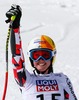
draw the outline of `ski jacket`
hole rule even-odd
[[[19,28],[15,29],[12,29],[11,32],[11,46],[12,58],[12,62],[14,66],[13,68],[14,76],[15,79],[20,88],[23,98],[23,100],[77,100],[77,99],[74,92],[72,85],[72,84],[67,76],[62,73],[54,73],[37,75],[29,73],[25,67],[25,61],[22,48],[22,44],[21,41]]]

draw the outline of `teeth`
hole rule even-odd
[[[43,64],[38,64],[41,66],[42,66],[46,63],[41,63]]]

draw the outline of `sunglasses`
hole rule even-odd
[[[36,62],[37,61],[41,59],[45,60],[46,61],[51,60],[52,56],[54,56],[55,55],[53,51],[46,49],[48,50],[44,49],[37,50],[39,49],[35,50],[31,50],[30,53],[30,58],[34,61]]]

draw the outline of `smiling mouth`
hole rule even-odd
[[[44,66],[46,64],[44,63],[39,63],[40,66]]]

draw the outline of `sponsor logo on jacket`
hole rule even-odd
[[[50,91],[58,91],[59,90],[58,85],[56,80],[36,80],[36,86],[37,92]]]

